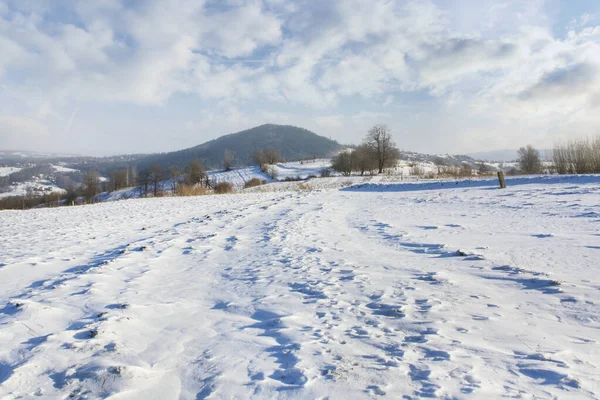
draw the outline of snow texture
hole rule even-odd
[[[23,168],[13,167],[0,167],[0,176],[8,176],[13,173],[20,171]]]
[[[67,191],[59,187],[53,182],[45,179],[39,179],[35,181],[27,181],[22,183],[18,183],[10,186],[11,191],[0,193],[0,198],[6,197],[17,196],[26,196],[29,190],[30,192],[40,195],[44,193],[48,194],[53,193],[58,193],[63,194]]]
[[[52,165],[52,167],[55,171],[64,173],[68,173],[79,172],[79,170],[63,166],[64,165]]]
[[[599,398],[600,386],[599,360],[600,282],[597,269],[600,258],[600,176],[511,180],[505,191],[485,184],[398,183],[357,185],[338,190],[255,193],[187,198],[135,199],[87,206],[0,212],[0,398],[218,399],[494,398]]]

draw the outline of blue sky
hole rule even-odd
[[[346,143],[358,143],[372,124],[388,123],[400,148],[431,153],[461,153],[519,147],[530,143],[543,149],[560,140],[600,133],[600,2],[593,0],[342,0],[338,1],[232,0],[80,0],[0,0],[0,148],[76,153],[94,155],[168,151],[192,146],[222,135],[266,123],[294,124]]]

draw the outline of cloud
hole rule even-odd
[[[44,141],[49,134],[48,128],[43,124],[34,119],[25,118],[16,116],[10,116],[0,115],[0,141],[6,149],[17,149],[26,150],[30,149],[35,140]],[[43,148],[38,148],[35,150],[40,150]]]
[[[590,63],[581,63],[557,69],[544,75],[533,87],[521,94],[521,98],[525,100],[548,97],[560,98],[577,96],[588,95],[590,88],[598,89],[600,69],[598,66]]]
[[[593,116],[600,101],[598,74],[600,67],[600,26],[594,26],[599,10],[588,10],[573,21],[562,21],[567,33],[560,37],[553,28],[561,21],[553,20],[546,1],[483,0],[475,5],[469,0],[444,1],[358,0],[329,1],[241,0],[152,0],[141,2],[119,0],[68,2],[0,0],[0,102],[5,118],[21,121],[23,135],[44,130],[66,141],[65,125],[75,130],[86,126],[86,118],[98,118],[116,103],[136,107],[135,124],[148,127],[158,108],[180,107],[185,98],[187,129],[181,124],[182,132],[201,132],[204,138],[226,132],[214,132],[257,122],[295,121],[346,141],[342,134],[355,141],[370,124],[384,119],[389,125],[402,124],[401,132],[409,130],[400,118],[408,118],[417,135],[425,138],[424,129],[444,133],[439,141],[460,147],[498,134],[498,127],[514,133],[534,130],[545,133],[541,141],[562,133],[556,121],[562,118],[574,126],[584,122],[586,128],[599,121]],[[81,111],[75,123],[68,123],[75,108],[98,110],[95,114]],[[123,131],[115,125],[103,124],[106,130]],[[198,122],[197,115],[204,115],[207,122]],[[0,146],[8,142],[5,135]]]

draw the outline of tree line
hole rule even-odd
[[[518,152],[518,172],[525,174],[539,174],[547,170],[554,173],[561,174],[593,174],[600,173],[600,135],[592,138],[579,138],[556,144],[552,151],[552,157],[553,163],[545,168],[542,162],[539,151],[530,145],[520,148]]]
[[[375,171],[380,174],[387,168],[395,167],[400,158],[400,152],[392,138],[391,131],[387,125],[376,125],[370,129],[360,145],[354,149],[350,149],[342,152],[332,159],[332,168],[336,171],[346,176],[350,175],[354,172],[361,175]]]

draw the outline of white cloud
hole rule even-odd
[[[31,145],[36,145],[36,141],[43,141],[49,136],[49,130],[45,125],[34,119],[17,116],[12,116],[0,115],[0,142],[8,149],[17,149],[26,150],[31,149]],[[39,147],[35,150],[42,150]]]
[[[204,107],[205,122],[199,123],[193,114],[186,116],[189,131],[206,129],[207,123],[229,130],[269,118],[306,124],[327,133],[360,137],[368,125],[384,119],[391,125],[400,121],[393,111],[414,94],[419,97],[410,126],[417,131],[426,129],[444,131],[444,140],[458,147],[478,137],[497,140],[499,128],[522,135],[527,130],[542,132],[545,141],[567,129],[564,122],[586,128],[600,121],[595,117],[600,99],[600,26],[594,26],[598,10],[590,10],[565,28],[571,29],[564,38],[555,36],[544,0],[480,1],[475,6],[471,0],[444,1],[352,0],[317,2],[311,0],[167,1],[130,2],[122,0],[63,2],[52,5],[44,1],[27,2],[0,0],[0,86],[0,100],[5,118],[12,118],[11,132],[20,125],[24,134],[49,130],[59,138],[78,104],[92,103],[99,109],[116,102],[144,107],[168,106],[174,96],[189,96]],[[457,116],[448,125],[443,118],[432,118],[441,103]],[[365,110],[356,114],[345,108],[348,103]],[[439,125],[423,124],[421,120],[439,121]],[[505,134],[507,145],[515,134]],[[385,106],[385,115],[374,111]],[[8,142],[4,134],[0,147]],[[237,122],[219,122],[220,118]]]

